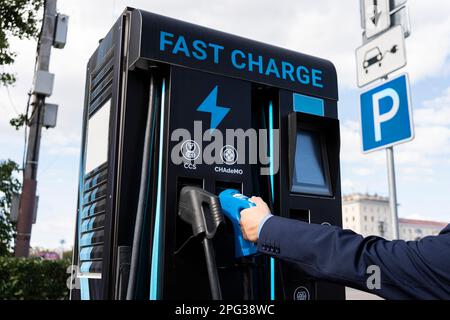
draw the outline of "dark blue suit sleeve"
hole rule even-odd
[[[274,216],[265,222],[262,227],[258,242],[258,251],[297,264],[308,274],[314,277],[373,293],[388,299],[450,299],[450,224],[439,235],[426,237],[418,241],[407,241],[399,240],[389,241],[379,237],[371,236],[364,238],[350,230],[344,230],[338,227],[304,223],[300,221]],[[366,269],[372,265],[378,266],[380,271],[380,289],[368,289],[367,280],[373,274]]]

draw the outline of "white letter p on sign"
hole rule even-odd
[[[372,96],[373,108],[374,123],[375,139],[377,142],[382,140],[381,133],[381,123],[391,120],[395,116],[399,109],[400,103],[399,95],[396,91],[391,88],[388,88],[376,93]],[[392,105],[390,110],[386,113],[380,114],[380,100],[389,97],[392,99]]]

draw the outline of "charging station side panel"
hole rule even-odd
[[[113,252],[114,203],[116,176],[117,135],[119,126],[123,28],[125,22],[124,17],[120,17],[108,34],[101,42],[89,61],[87,71],[84,114],[83,119],[82,146],[80,165],[78,208],[74,260],[77,264],[78,270],[77,275],[80,286],[79,290],[73,290],[72,297],[87,300],[108,299],[112,298],[112,291],[114,270],[112,266]]]

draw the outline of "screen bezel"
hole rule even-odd
[[[330,153],[332,151],[332,157],[335,156],[330,147],[329,143],[334,143],[334,138],[336,138],[338,143],[339,138],[334,136],[336,133],[336,120],[320,116],[313,115],[300,112],[291,112],[288,116],[289,144],[289,191],[292,196],[310,196],[317,197],[334,198],[335,192],[335,182],[331,172]],[[322,155],[322,163],[329,192],[312,192],[304,190],[300,192],[296,191],[293,191],[294,177],[295,157],[297,138],[297,134],[301,130],[305,130],[319,133]],[[336,134],[340,134],[338,130]]]

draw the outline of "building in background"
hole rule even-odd
[[[383,237],[388,239],[392,239],[391,219],[390,215],[389,200],[387,197],[383,197],[376,194],[374,195],[356,193],[343,196],[342,210],[343,228],[350,229],[364,236],[375,235]]]
[[[428,235],[437,235],[447,224],[447,223],[432,221],[420,220],[399,218],[400,238],[404,240],[418,240]]]
[[[59,260],[62,258],[59,253],[58,253],[55,251],[38,247],[36,247],[30,249],[30,257],[35,258],[40,258],[46,260]]]
[[[387,239],[392,239],[392,224],[389,203],[389,198],[377,195],[355,193],[343,196],[343,200],[342,204],[343,208],[343,228],[350,229],[364,236],[374,235],[383,237]],[[409,240],[417,240],[429,235],[437,235],[448,223],[430,221],[399,218],[400,239]]]

